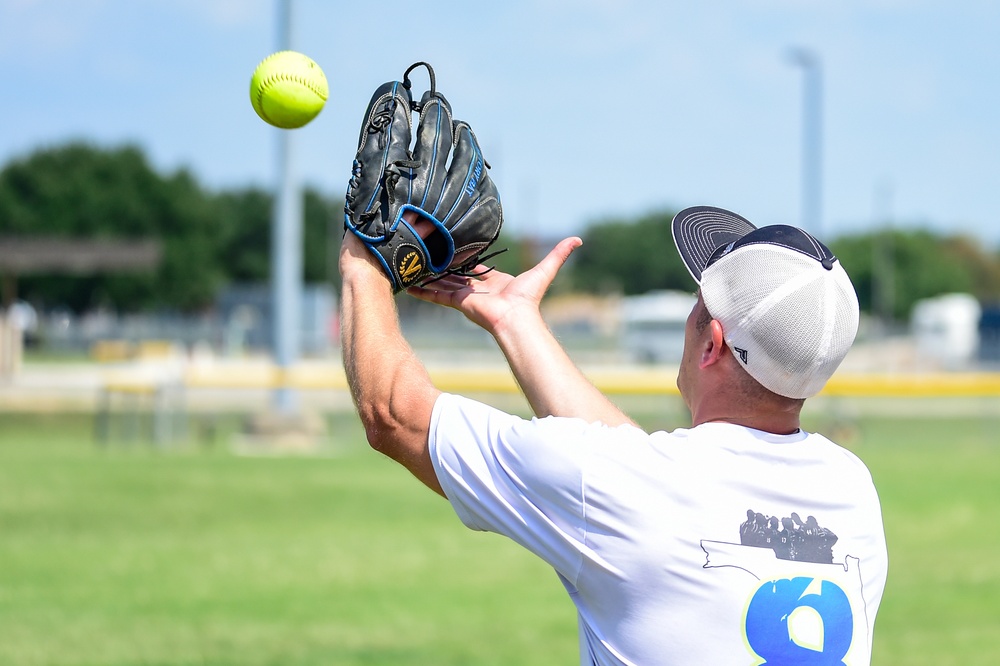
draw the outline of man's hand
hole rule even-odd
[[[581,238],[571,237],[562,241],[533,268],[515,277],[495,270],[473,278],[452,276],[418,287],[408,289],[408,293],[423,300],[454,308],[493,335],[502,350],[515,377],[536,416],[551,416],[573,417],[614,426],[625,424],[634,425],[633,421],[596,389],[573,363],[547,326],[540,313],[540,302],[559,270],[573,251],[582,244]]]
[[[572,252],[583,243],[577,236],[563,239],[537,266],[515,277],[497,270],[491,270],[478,277],[448,276],[422,287],[411,287],[407,293],[422,300],[454,308],[464,314],[467,318],[495,336],[503,334],[505,329],[522,317],[538,314],[541,300],[558,272]],[[477,271],[488,271],[488,266],[477,266]]]

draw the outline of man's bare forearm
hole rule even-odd
[[[610,426],[635,423],[592,384],[573,362],[540,316],[520,317],[515,325],[493,333],[536,417],[555,416],[580,418],[592,422],[599,421]]]
[[[423,366],[401,334],[394,302],[388,282],[379,274],[375,280],[345,276],[341,298],[343,363],[352,396],[372,447],[399,462],[433,490],[442,493],[431,463],[427,448],[427,441],[430,415],[439,392],[433,386]]]

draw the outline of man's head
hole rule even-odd
[[[699,283],[701,299],[711,318],[720,323],[725,344],[747,373],[768,390],[786,398],[803,399],[818,393],[845,357],[856,336],[859,319],[857,295],[843,267],[826,246],[803,230],[787,226],[756,227],[742,217],[720,208],[694,207],[678,212],[672,224],[674,240],[681,257],[695,281]]]

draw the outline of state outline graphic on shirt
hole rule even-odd
[[[838,539],[831,531],[820,527],[813,515],[803,521],[793,512],[790,518],[779,519],[748,511],[747,520],[740,527],[741,543],[704,539],[699,543],[706,556],[703,569],[732,568],[746,572],[749,577],[744,591],[747,597],[742,629],[747,648],[763,664],[778,666],[782,664],[836,664],[867,663],[870,643],[860,558],[848,554],[842,561],[833,561],[832,546]]]

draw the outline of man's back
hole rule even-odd
[[[632,438],[596,448],[583,484],[591,543],[597,556],[584,564],[576,589],[582,605],[602,615],[601,626],[614,626],[617,635],[632,638],[627,657],[635,663],[732,663],[743,654],[751,664],[755,656],[770,664],[867,663],[870,659],[871,630],[884,586],[887,561],[879,501],[867,469],[856,457],[817,434],[773,435],[728,424],[708,423],[692,429]],[[756,540],[742,537],[750,510],[768,517]],[[800,543],[796,549],[782,548],[783,538]],[[785,534],[786,523],[792,523],[794,534]]]
[[[608,428],[571,419],[546,419],[526,422],[494,414],[492,436],[469,447],[468,433],[457,432],[451,407],[439,407],[434,443],[439,479],[456,509],[468,526],[504,533],[553,564],[579,610],[583,663],[613,664],[804,663],[867,663],[870,657],[871,630],[885,580],[886,554],[879,503],[867,469],[855,456],[816,434],[774,435],[724,423],[707,423],[692,429],[649,435],[633,427]],[[483,423],[485,406],[457,401],[468,421]],[[798,548],[780,548],[783,536],[799,543]],[[450,470],[449,460],[462,460],[462,467]],[[482,456],[483,464],[469,463],[473,456]],[[782,533],[790,522],[795,534]]]

